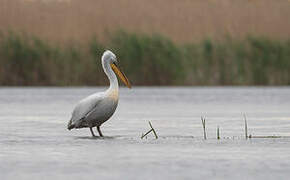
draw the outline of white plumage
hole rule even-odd
[[[100,136],[103,136],[100,130],[100,126],[111,117],[114,113],[117,107],[118,103],[119,90],[118,81],[116,75],[117,74],[127,87],[131,88],[130,83],[127,78],[122,72],[119,68],[117,64],[117,60],[115,54],[108,50],[103,53],[102,59],[102,66],[104,70],[110,81],[110,86],[105,92],[101,92],[93,94],[83,99],[78,103],[73,111],[72,116],[68,124],[68,129],[70,130],[74,128],[86,128],[84,127],[90,128],[93,137],[94,135],[92,128],[96,126]]]

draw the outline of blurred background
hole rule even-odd
[[[104,49],[110,49],[116,54],[121,63],[123,69],[134,85],[290,85],[290,0],[117,0],[0,0],[0,85],[11,86],[63,86],[104,85],[108,83],[101,67],[100,59]]]

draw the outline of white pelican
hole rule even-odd
[[[74,128],[90,128],[92,136],[96,136],[95,135],[92,128],[97,127],[98,132],[101,137],[103,137],[102,133],[99,127],[112,116],[115,111],[117,107],[119,94],[118,91],[119,90],[118,81],[115,74],[116,73],[123,82],[128,88],[131,88],[130,82],[125,75],[118,66],[118,62],[115,54],[108,50],[103,53],[101,61],[103,69],[108,78],[110,82],[110,86],[105,92],[101,92],[93,94],[83,99],[78,103],[73,111],[72,116],[68,124],[67,128],[70,130]]]

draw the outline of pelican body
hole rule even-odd
[[[110,82],[110,86],[105,92],[101,92],[93,94],[83,99],[78,103],[73,111],[72,116],[68,124],[67,128],[70,130],[74,128],[90,128],[92,136],[96,136],[95,135],[92,128],[97,127],[98,132],[101,137],[103,136],[100,127],[103,123],[110,119],[110,118],[114,113],[118,105],[119,93],[118,78],[117,80],[116,73],[127,87],[131,88],[130,82],[125,75],[120,69],[117,64],[118,63],[115,54],[108,50],[106,50],[102,56],[102,67]]]

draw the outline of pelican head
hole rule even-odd
[[[107,50],[103,53],[102,58],[102,60],[105,61],[107,61],[111,63],[117,62],[117,60],[116,56],[112,51],[108,50]]]
[[[131,88],[131,85],[128,79],[121,69],[119,65],[119,63],[115,54],[109,50],[107,50],[103,53],[102,58],[103,69],[107,69],[103,66],[108,63],[114,72],[128,88]]]

